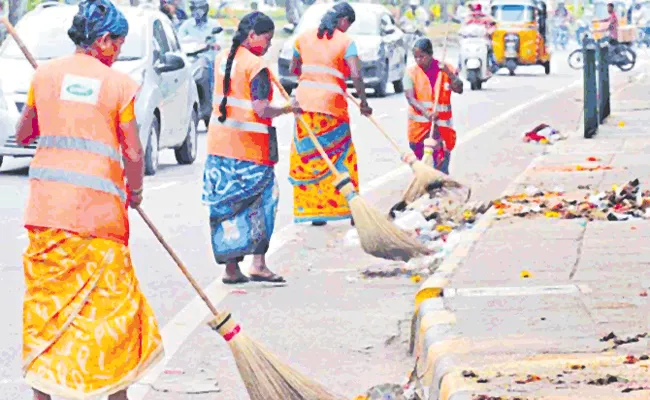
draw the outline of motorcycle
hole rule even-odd
[[[420,38],[424,36],[424,35],[412,21],[409,21],[402,24],[402,30],[404,33],[404,40],[408,48],[412,48],[416,41]]]
[[[212,30],[212,35],[206,37],[203,41],[193,37],[185,37],[181,42],[182,49],[188,58],[191,64],[191,69],[196,86],[199,98],[199,119],[203,121],[207,127],[210,121],[210,117],[212,113],[212,98],[214,75],[214,59],[215,55],[221,48],[214,35],[217,35],[223,31],[222,27],[217,27]]]
[[[614,65],[624,72],[630,71],[634,68],[636,61],[636,53],[627,44],[619,44],[614,47],[608,44],[605,48],[607,52],[606,55],[606,60],[609,65]],[[576,49],[568,56],[568,62],[571,68],[576,69],[582,69],[584,65],[583,49]]]
[[[483,84],[493,76],[490,66],[489,52],[491,41],[489,40],[485,26],[476,24],[463,26],[459,32],[460,44],[459,66],[461,75],[470,83],[471,90],[481,90]]]

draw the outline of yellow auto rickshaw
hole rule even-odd
[[[497,23],[496,30],[492,36],[494,53],[498,66],[507,68],[512,76],[518,66],[543,65],[546,75],[550,74],[550,55],[547,45],[546,25],[547,16],[546,5],[543,1],[531,0],[492,0],[490,8],[491,15]]]
[[[615,12],[618,18],[618,41],[622,43],[633,43],[636,39],[636,28],[628,18],[628,13],[631,9],[625,1],[617,0],[594,0],[594,9],[592,23],[593,38],[599,40],[606,36],[608,26],[606,22],[600,22],[603,20],[608,18],[609,14],[607,8],[607,3],[613,3]]]

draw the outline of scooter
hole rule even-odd
[[[482,84],[491,78],[493,74],[490,67],[489,50],[490,44],[485,27],[477,24],[464,26],[459,32],[460,44],[459,66],[462,77],[470,83],[471,90],[482,90]]]
[[[203,121],[207,127],[210,121],[210,117],[212,113],[212,97],[214,76],[214,60],[215,54],[223,47],[217,41],[214,35],[218,35],[224,28],[218,27],[212,30],[212,35],[207,37],[202,41],[197,38],[191,37],[186,37],[182,39],[181,46],[183,51],[189,59],[194,80],[196,85],[199,98],[199,119]]]
[[[559,48],[566,49],[569,39],[569,31],[567,25],[560,25],[555,27],[554,34],[554,46],[556,49]]]

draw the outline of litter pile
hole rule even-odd
[[[565,138],[561,133],[550,126],[546,124],[540,124],[534,128],[530,131],[525,133],[523,138],[524,142],[535,142],[543,144],[552,144],[556,142]]]
[[[532,217],[542,215],[551,218],[571,219],[582,218],[592,221],[596,220],[623,221],[631,219],[650,219],[650,190],[642,191],[638,178],[619,187],[615,185],[611,190],[593,193],[588,187],[582,187],[580,191],[568,193],[559,188],[549,191],[543,191],[535,187],[528,187],[524,193],[506,196],[494,202],[493,206],[497,211],[497,215],[501,218],[510,216],[525,217]]]

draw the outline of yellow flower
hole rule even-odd
[[[415,283],[419,283],[421,280],[421,276],[419,275],[414,275],[409,278]]]
[[[549,218],[556,218],[560,217],[560,214],[557,212],[551,211],[549,211],[545,213],[545,216]]]
[[[520,275],[522,279],[523,278],[529,278],[531,277],[531,273],[529,271],[523,270]]]
[[[581,165],[577,165],[576,168],[576,170],[580,171],[584,170],[584,169]]]
[[[546,138],[540,140],[541,145],[542,144],[547,144],[549,143],[548,139],[544,139]]]
[[[618,124],[619,127],[624,127],[625,125],[624,121],[619,121]]]
[[[448,232],[452,231],[452,228],[450,226],[444,225],[438,225],[436,228],[437,231],[440,232]]]
[[[504,210],[502,209],[498,209],[497,211],[497,215],[502,215],[504,214]]]

